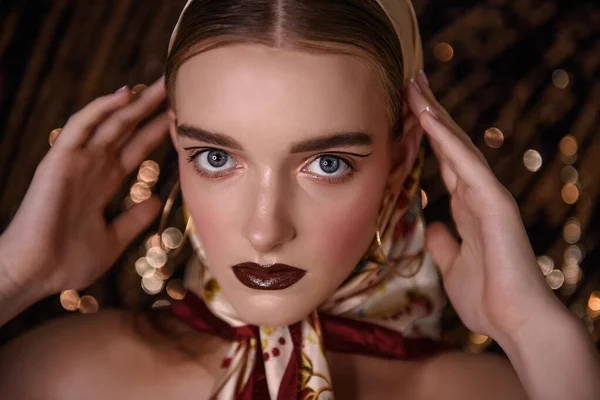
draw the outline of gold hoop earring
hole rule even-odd
[[[376,241],[378,245],[378,247],[381,253],[381,255],[383,259],[384,260],[382,264],[384,265],[388,265],[389,266],[390,264],[382,245],[382,242],[379,227],[376,232]]]
[[[171,191],[163,209],[157,234],[161,237],[161,243],[166,247],[168,252],[172,250],[171,258],[177,257],[181,252],[185,243],[189,236],[192,222],[191,218],[187,219],[185,230],[181,235],[181,239],[179,240],[178,234],[175,234],[176,238],[169,239],[164,237],[165,233],[169,229],[178,229],[176,228],[167,228],[168,218],[171,212],[175,200],[180,194],[181,185],[179,180],[177,180]]]
[[[370,258],[379,264],[391,266],[392,264],[387,256],[383,247],[381,231],[380,230],[382,214],[389,205],[389,201],[394,201],[394,193],[386,189],[386,193],[384,198],[376,224],[377,228],[375,234],[375,242],[379,255],[375,254],[376,249],[372,248],[375,246],[371,246]],[[403,185],[400,191],[400,195],[395,200],[397,202],[400,196],[404,195],[406,198],[406,206],[407,213],[414,205],[416,196],[411,194],[405,186]],[[388,214],[394,212],[388,210]]]

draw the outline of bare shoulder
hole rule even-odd
[[[430,359],[425,363],[421,372],[421,390],[423,399],[438,399],[443,393],[443,398],[448,400],[457,399],[497,399],[526,400],[528,397],[517,375],[509,361],[502,356],[489,354],[474,354],[458,351],[453,351],[440,354]]]
[[[201,355],[186,354],[178,350],[148,326],[147,321],[140,321],[140,316],[126,312],[113,310],[91,315],[77,315],[53,321],[21,336],[0,349],[0,392],[12,395],[8,398],[35,398],[88,399],[130,396],[137,398],[153,398],[163,390],[155,386],[159,380],[165,388],[175,380],[183,380],[188,374],[199,378],[194,382],[202,382],[210,378]],[[192,389],[184,382],[177,382],[180,389]],[[161,379],[148,378],[159,374]]]

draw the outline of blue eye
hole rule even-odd
[[[195,156],[197,165],[199,169],[211,172],[222,172],[234,168],[237,164],[235,160],[226,152],[222,150],[213,149],[211,150],[206,150],[201,152]]]
[[[338,176],[343,175],[351,168],[349,164],[341,158],[329,155],[325,155],[317,158],[307,167],[308,171],[317,175],[326,177],[333,176]]]

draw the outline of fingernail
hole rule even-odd
[[[428,87],[430,87],[430,84],[428,79],[423,69],[421,69],[420,71],[419,69],[419,74],[424,84]]]
[[[432,115],[436,120],[440,120],[439,119],[437,115],[433,109],[429,106],[426,106],[425,111]]]
[[[418,84],[414,78],[411,78],[410,81],[413,86],[420,92],[418,93],[422,93],[421,89]]]
[[[128,85],[126,85],[122,87],[115,92],[115,93],[119,93],[124,91],[128,89]]]

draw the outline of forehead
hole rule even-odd
[[[352,56],[335,54],[318,54],[286,49],[275,49],[257,44],[237,44],[213,49],[199,54],[186,61],[179,70],[175,91],[176,111],[179,123],[199,123],[202,127],[237,136],[251,133],[255,139],[258,132],[295,132],[302,137],[302,132],[312,135],[321,131],[343,129],[385,130],[386,118],[375,75],[366,63]]]

